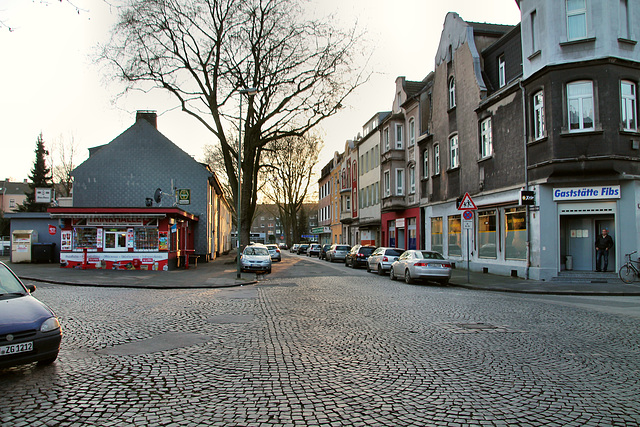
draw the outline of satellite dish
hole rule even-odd
[[[154,194],[154,199],[156,203],[160,203],[162,196],[162,190],[159,188],[157,188]]]

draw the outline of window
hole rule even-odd
[[[366,171],[366,166],[364,158],[365,158],[364,154],[360,156],[360,165],[362,166],[360,169],[360,176],[362,176]]]
[[[412,118],[409,122],[409,146],[411,146],[415,145],[415,120]]]
[[[414,251],[417,247],[417,234],[416,223],[416,219],[415,217],[413,218],[408,218],[407,220],[408,238],[408,249],[414,249]]]
[[[566,0],[567,16],[567,36],[568,40],[575,40],[587,37],[586,0]]]
[[[452,169],[459,167],[459,157],[458,136],[456,135],[452,136],[449,141],[450,155],[450,159],[449,168]]]
[[[589,81],[579,81],[567,85],[568,112],[569,120],[569,131],[576,131],[592,130],[594,127],[594,112],[593,89],[593,82]]]
[[[545,134],[545,128],[544,105],[544,98],[543,91],[540,91],[533,95],[534,121],[534,138],[537,140],[543,138]]]
[[[409,169],[409,194],[414,194],[415,192],[415,166],[412,165]]]
[[[481,157],[483,158],[491,156],[493,154],[492,139],[492,127],[491,118],[487,118],[481,122],[480,129],[481,127]]]
[[[496,237],[497,227],[497,216],[495,210],[478,211],[478,242],[479,246],[478,255],[481,258],[497,258],[497,241]]]
[[[435,144],[437,145],[434,145],[434,175],[438,175],[440,172],[440,155],[439,144]]]
[[[396,169],[396,195],[400,195],[398,196],[404,195],[404,169]]]
[[[97,249],[97,230],[95,227],[91,228],[86,228],[82,227],[80,228],[74,228],[74,232],[73,235],[74,239],[73,244],[74,249],[81,249],[85,248],[90,249]]]
[[[104,251],[120,251],[127,250],[127,229],[104,229]]]
[[[375,183],[374,192],[374,204],[378,204],[379,202],[379,182],[377,182]]]
[[[350,196],[346,196],[345,199],[346,206],[346,210],[347,212],[351,210],[351,198]]]
[[[536,28],[537,23],[536,21],[537,15],[536,10],[532,11],[530,15],[531,29],[531,45],[532,51],[533,53],[537,52],[538,48],[537,47],[537,37],[536,33],[537,29]]]
[[[441,253],[443,252],[443,217],[431,217],[431,250]]]
[[[500,88],[506,85],[506,79],[505,60],[504,55],[501,55],[498,59],[498,70],[499,86]]]
[[[395,148],[398,149],[403,149],[403,125],[401,124],[396,124],[396,141]]]
[[[16,207],[16,199],[13,199],[13,198],[9,200],[9,207],[12,209]]]
[[[134,249],[138,251],[153,251],[158,250],[159,245],[158,230],[157,228],[135,228],[134,231]]]
[[[385,197],[391,196],[390,195],[390,173],[389,171],[385,171],[384,174],[384,193]]]
[[[629,81],[622,81],[621,84],[622,110],[622,115],[623,129],[629,131],[637,131],[636,108],[636,87],[634,83]]]
[[[449,108],[451,109],[455,107],[456,106],[455,87],[455,80],[452,76],[449,81]]]
[[[377,144],[374,148],[374,154],[373,167],[377,167],[379,164],[380,155],[379,154],[379,147]]]
[[[429,152],[427,148],[423,153],[423,177],[428,179],[429,175]]]
[[[526,219],[526,212],[525,207],[513,208],[505,209],[505,224],[506,228],[505,255],[506,259],[513,259],[524,260],[526,256],[526,233],[527,228]]]
[[[449,256],[462,256],[461,239],[461,216],[459,215],[448,216],[448,252]]]
[[[385,152],[389,151],[390,149],[390,140],[389,129],[388,127],[383,130],[383,137]]]
[[[628,0],[620,0],[619,7],[619,33],[621,38],[627,39],[631,39],[629,28],[630,28],[629,21],[629,17]]]

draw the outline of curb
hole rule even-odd
[[[110,284],[88,283],[69,282],[35,278],[24,276],[19,276],[20,280],[25,281],[29,280],[30,281],[53,284],[68,286],[90,287],[113,288],[144,289],[154,289],[158,290],[167,289],[211,289],[224,288],[241,287],[247,285],[254,285],[259,282],[257,280],[251,281],[246,281],[239,283],[220,285],[192,285],[194,286],[172,285],[165,286],[157,285],[146,285],[124,284]]]

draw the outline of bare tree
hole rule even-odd
[[[299,214],[304,202],[307,202],[319,154],[322,148],[322,142],[320,138],[311,134],[300,137],[289,137],[273,141],[268,147],[266,159],[268,166],[264,168],[266,186],[264,193],[267,198],[277,205],[281,221],[287,237],[287,246],[299,240],[302,231],[299,222]]]
[[[58,188],[60,193],[59,196],[70,197],[73,185],[72,171],[77,166],[74,161],[77,157],[79,148],[72,134],[67,141],[61,136],[54,142],[50,162],[52,166],[53,182],[61,185]]]
[[[328,20],[306,20],[299,0],[132,0],[129,7],[123,8],[119,22],[114,29],[110,43],[102,48],[101,58],[111,64],[115,74],[128,84],[129,88],[147,90],[159,88],[172,94],[181,108],[209,130],[220,142],[227,179],[233,191],[235,204],[240,197],[243,212],[240,228],[241,244],[248,243],[252,217],[255,210],[258,194],[257,179],[265,146],[283,138],[302,135],[341,109],[344,99],[366,80],[359,69],[354,69],[353,64],[364,64],[354,56],[362,54],[355,31],[343,32],[333,27]],[[237,146],[235,138],[242,118],[242,191],[238,195]],[[244,100],[246,107],[241,118],[235,107]],[[239,91],[256,87],[257,94],[240,95]]]

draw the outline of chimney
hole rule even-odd
[[[149,122],[153,127],[157,129],[157,115],[155,110],[138,110],[136,114],[136,122],[137,122],[142,119],[143,119]]]

